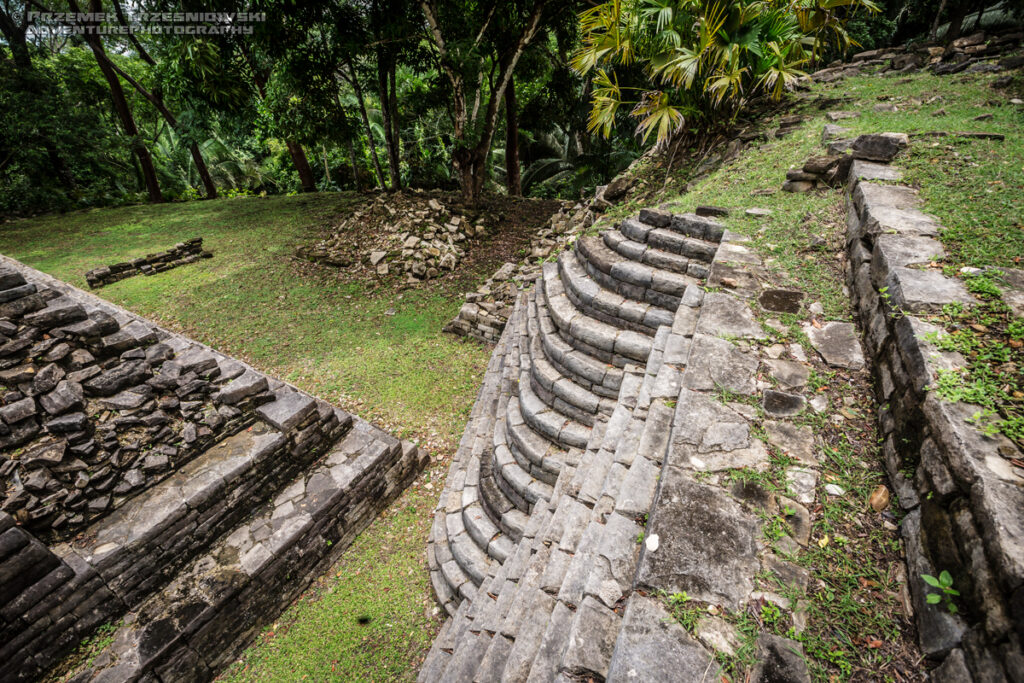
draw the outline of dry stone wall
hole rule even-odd
[[[10,293],[0,321],[9,333],[5,372],[15,369],[20,381],[7,387],[3,409],[24,402],[17,419],[8,414],[3,480],[11,513],[0,514],[0,680],[32,679],[47,670],[98,626],[128,614],[111,647],[76,676],[76,680],[208,680],[247,645],[248,640],[336,558],[359,532],[405,487],[424,465],[426,455],[363,421],[256,370],[12,260],[1,256],[0,281]],[[66,415],[73,415],[76,431],[54,429]],[[77,501],[99,495],[106,504],[80,507]],[[53,412],[51,407],[62,394],[71,397],[66,408]],[[86,353],[91,360],[76,369],[69,364]],[[40,375],[50,378],[48,386],[36,386]],[[160,458],[161,467],[146,467],[151,458]]]
[[[848,188],[848,227],[849,286],[858,310],[876,382],[880,429],[888,472],[906,516],[901,526],[907,552],[909,578],[923,655],[941,662],[932,679],[940,682],[1024,680],[1024,514],[1024,478],[1012,463],[1024,459],[1020,449],[1006,437],[983,433],[973,421],[978,407],[944,401],[933,391],[939,371],[963,367],[966,360],[955,352],[938,350],[934,340],[944,331],[926,318],[954,301],[969,306],[976,301],[961,281],[926,266],[946,256],[938,237],[942,227],[926,213],[918,193],[909,187],[879,181],[899,181],[899,169],[854,163]],[[943,571],[949,571],[967,609],[952,615],[942,603],[929,604],[923,575],[937,576]],[[1024,315],[1021,290],[1012,288],[1003,296],[1017,315]],[[1024,282],[1024,271],[1007,271],[1009,282]]]
[[[212,258],[212,253],[202,249],[202,238],[194,238],[176,245],[172,249],[132,260],[101,267],[88,271],[85,275],[87,282],[91,288],[97,288],[137,275],[151,275],[194,262],[202,258]]]

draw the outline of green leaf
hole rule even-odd
[[[941,585],[938,579],[933,576],[929,575],[921,575],[921,578],[929,585],[937,588],[941,588]]]
[[[947,570],[943,570],[940,574],[939,578],[939,582],[942,587],[947,587],[952,586],[953,580],[951,574]]]
[[[926,596],[926,600],[928,604],[938,604],[941,600],[941,595],[933,593]]]

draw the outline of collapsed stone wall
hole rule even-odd
[[[57,382],[72,399],[69,412],[82,427],[76,433],[53,430],[46,396],[33,385],[42,368],[3,397],[33,403],[39,414],[11,422],[11,434],[34,432],[27,448],[5,447],[8,492],[40,499],[0,516],[0,680],[36,678],[100,626],[129,613],[109,649],[77,675],[76,680],[209,680],[242,650],[252,636],[334,560],[363,528],[398,495],[425,464],[426,455],[361,420],[219,353],[3,256],[0,280],[22,290],[0,322],[16,328],[9,344],[19,349],[7,366],[23,367],[65,345],[49,362],[62,372],[67,358],[95,353],[87,379],[66,375]],[[44,514],[30,512],[90,489],[67,484],[58,468],[80,460],[70,471],[82,474],[113,502],[73,522],[61,508]],[[47,470],[54,500],[43,500],[23,482]],[[129,492],[113,493],[138,467],[145,480]],[[149,438],[154,447],[144,450],[123,447],[135,438]],[[162,471],[147,472],[144,463],[156,454],[164,460]],[[46,444],[52,460],[24,457]],[[162,445],[181,446],[175,455],[153,453]],[[92,441],[97,443],[87,454],[71,450]],[[61,515],[68,517],[61,526],[46,525]],[[155,412],[168,416],[145,425]]]
[[[187,343],[137,319],[114,315],[95,303],[41,282],[27,282],[22,273],[6,264],[0,272],[0,324],[6,342],[0,348],[0,421],[0,478],[5,496],[0,509],[45,540],[67,538],[168,476],[218,441],[252,424],[260,406],[276,400],[267,379],[238,362],[227,362],[200,345]],[[328,415],[316,427],[320,441],[336,426]]]
[[[444,327],[442,331],[462,336],[469,336],[486,343],[496,344],[507,322],[520,291],[529,286],[540,276],[541,266],[553,253],[557,253],[573,242],[581,231],[593,223],[594,215],[587,207],[577,205],[571,209],[564,207],[549,219],[545,226],[538,231],[532,239],[528,256],[518,263],[506,262],[474,292],[465,293],[465,302],[455,318]]]
[[[979,31],[952,41],[949,45],[938,43],[924,43],[911,46],[896,46],[866,51],[856,54],[846,63],[839,60],[810,75],[811,80],[827,83],[861,73],[864,68],[880,66],[883,70],[910,73],[926,68],[936,75],[950,75],[960,73],[994,72],[1024,66],[1024,56],[1008,56],[994,64],[988,61],[1019,48],[1024,38],[1024,32],[1018,27],[994,32]]]
[[[898,169],[854,161],[848,192],[847,246],[849,261],[849,287],[861,320],[875,378],[886,467],[906,516],[901,525],[907,554],[909,581],[923,654],[942,663],[933,673],[933,681],[1024,680],[1024,517],[1024,478],[1011,462],[1024,460],[1021,450],[1005,436],[984,434],[971,420],[978,407],[944,401],[933,391],[938,371],[965,366],[965,361],[957,352],[939,351],[934,342],[942,330],[926,319],[953,301],[969,305],[975,302],[961,281],[927,267],[946,255],[937,238],[942,226],[921,210],[923,204],[915,189],[878,182],[900,180]],[[952,615],[943,604],[928,604],[923,574],[936,576],[949,570],[966,609]],[[1021,290],[1003,295],[1017,315],[1024,315]],[[1009,272],[1011,281],[1024,282],[1024,271]]]
[[[91,288],[98,288],[137,275],[151,275],[194,262],[202,258],[212,258],[212,253],[202,249],[202,238],[194,238],[176,245],[171,249],[139,258],[93,269],[85,273],[87,282]]]

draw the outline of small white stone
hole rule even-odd
[[[809,404],[815,412],[820,413],[826,410],[828,406],[828,400],[825,396],[817,395],[809,400]]]
[[[789,344],[789,352],[792,357],[796,360],[802,362],[807,362],[807,358],[806,353],[804,349],[800,344],[796,343]]]
[[[646,537],[645,544],[648,552],[653,552],[657,550],[659,546],[659,536],[656,534],[652,534]]]
[[[811,314],[816,315],[824,315],[824,308],[821,302],[815,301],[809,305],[808,309]]]
[[[824,487],[827,494],[834,496],[841,496],[845,493],[844,489],[839,486],[835,484],[828,484]]]

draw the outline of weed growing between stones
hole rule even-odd
[[[990,298],[968,308],[959,303],[945,305],[942,315],[930,319],[946,329],[946,334],[932,333],[928,339],[941,350],[959,353],[967,363],[962,367],[939,371],[934,391],[943,399],[953,402],[961,401],[979,406],[980,410],[972,418],[982,430],[991,435],[1001,433],[1017,443],[1024,445],[1024,331],[1024,319],[1014,315],[1011,308],[997,298]],[[994,297],[998,297],[1000,291],[996,288]]]

